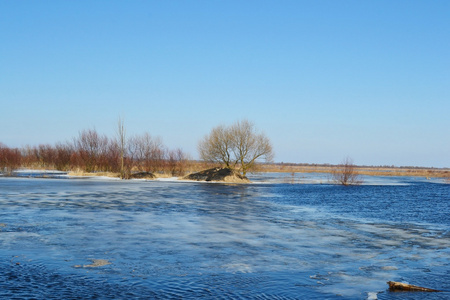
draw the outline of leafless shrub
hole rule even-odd
[[[80,167],[84,168],[85,171],[89,172],[101,170],[108,168],[105,164],[107,160],[104,159],[108,148],[108,137],[99,135],[95,129],[90,129],[88,130],[84,130],[80,132],[78,137],[74,141],[75,148],[77,152],[78,158],[78,162],[80,163]]]
[[[32,146],[28,145],[21,149],[22,161],[23,166],[31,168],[36,167],[40,167],[40,163],[38,147]]]
[[[106,135],[101,135],[94,129],[80,131],[78,136],[74,138],[72,142],[58,143],[54,146],[47,144],[43,144],[36,146],[28,146],[21,149],[11,149],[0,143],[0,172],[6,171],[10,172],[17,167],[25,165],[31,168],[54,168],[65,171],[88,172],[106,172],[119,173],[121,178],[128,179],[136,171],[156,173],[162,172],[174,175],[183,175],[186,170],[188,159],[187,155],[180,149],[169,151],[159,137],[154,138],[148,133],[127,138],[123,121],[119,119],[116,138],[109,139]]]
[[[32,146],[26,146],[21,152],[23,158],[22,163],[23,161],[24,166],[38,168],[44,168],[53,166],[53,162],[55,158],[55,151],[52,146],[48,145],[41,144],[41,145],[30,147]]]
[[[37,149],[37,154],[39,159],[40,167],[43,168],[52,168],[56,159],[57,154],[55,148],[48,144],[40,144]]]
[[[20,149],[13,149],[9,148],[1,143],[0,144],[0,173],[2,172],[8,174],[8,175],[12,173],[15,169],[19,168],[21,164],[21,154],[19,150]]]
[[[341,164],[334,167],[331,173],[331,177],[332,181],[338,184],[345,185],[345,186],[352,185],[360,185],[363,181],[361,176],[356,169],[356,167],[353,163],[352,159],[347,157]]]
[[[106,168],[104,171],[118,173],[120,173],[121,169],[121,160],[120,155],[121,157],[119,146],[116,140],[112,139],[108,141],[108,143],[106,155],[104,157]]]
[[[139,171],[148,172],[154,172],[162,170],[164,168],[167,150],[163,144],[161,138],[157,137],[153,138],[150,134],[146,133],[139,136],[130,137],[128,150],[130,158],[131,156],[135,162],[136,167]]]
[[[181,150],[183,149],[177,148],[179,149],[173,150],[168,152],[167,164],[168,168],[169,171],[172,176],[177,176],[184,175],[186,167],[187,159],[187,155]]]
[[[70,163],[71,157],[74,152],[74,150],[71,144],[67,143],[67,144],[58,143],[55,147],[55,153],[56,151],[54,162],[54,167],[58,170],[65,171],[67,171],[71,168]]]
[[[22,166],[31,167],[35,162],[36,161],[33,154],[33,149],[31,146],[27,145],[21,149],[22,162]]]

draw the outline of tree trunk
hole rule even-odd
[[[426,288],[417,286],[403,283],[390,281],[388,282],[387,282],[391,291],[409,291],[428,292],[440,292],[442,291]]]

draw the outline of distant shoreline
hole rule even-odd
[[[446,168],[393,167],[380,167],[354,166],[359,175],[374,176],[394,176],[434,178],[448,178],[450,182],[450,169]],[[336,165],[316,165],[286,164],[282,164],[258,164],[253,173],[320,173],[331,174]],[[34,177],[34,173],[40,173],[42,177],[50,177],[66,175],[69,177],[97,177],[120,178],[120,173],[114,172],[102,172],[68,171],[62,171],[51,169],[29,168],[20,168],[11,173],[22,173],[22,177]],[[153,173],[155,176],[154,180],[159,180],[167,178],[182,178],[187,175],[200,171],[200,166],[194,163],[190,165],[194,167],[182,176],[174,176],[170,174],[157,172]],[[142,178],[151,180],[153,178]],[[0,175],[7,176],[0,173]]]
[[[382,166],[378,167],[374,166],[355,166],[355,170],[361,175],[376,176],[402,176],[415,177],[438,178],[450,178],[450,168],[437,168],[415,167],[394,167]],[[299,164],[282,163],[278,164],[264,164],[258,165],[258,171],[263,172],[275,172],[298,173],[331,173],[336,166],[337,165],[316,164],[318,165],[304,164]]]

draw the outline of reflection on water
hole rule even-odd
[[[386,178],[381,185],[346,187],[323,184],[300,184],[282,183],[284,179],[271,174],[250,185],[234,185],[148,181],[68,180],[46,179],[0,178],[0,298],[41,299],[193,298],[342,299],[405,299],[405,294],[387,292],[386,280],[404,281],[432,288],[450,290],[450,233],[449,185],[393,177],[391,186]],[[427,294],[427,299],[447,299],[450,293]],[[408,299],[423,299],[424,294],[407,294]]]

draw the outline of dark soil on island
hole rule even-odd
[[[156,177],[153,173],[149,172],[137,172],[139,173],[134,173],[130,175],[130,179],[155,179]]]
[[[227,182],[232,183],[248,183],[250,182],[248,178],[240,174],[234,170],[229,168],[213,168],[206,170],[188,175],[183,178],[185,180],[204,181]]]

